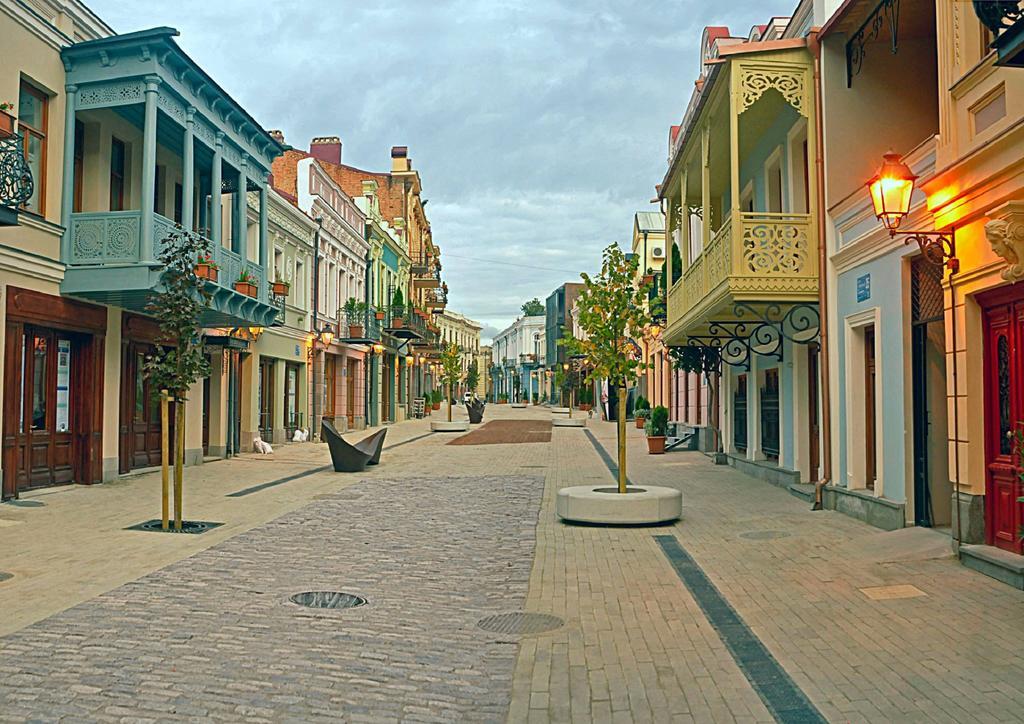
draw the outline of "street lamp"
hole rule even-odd
[[[333,329],[329,323],[325,323],[318,335],[319,338],[325,349],[329,347],[333,341],[334,337]]]
[[[875,215],[893,238],[898,234],[905,236],[905,243],[916,242],[926,260],[931,263],[944,266],[953,274],[960,270],[955,248],[955,228],[948,233],[934,231],[898,230],[909,213],[914,188],[917,177],[897,154],[891,152],[883,155],[883,162],[876,174],[867,184]]]

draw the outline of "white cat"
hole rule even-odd
[[[271,445],[257,436],[253,441],[253,446],[256,452],[263,454],[273,454],[273,450]]]

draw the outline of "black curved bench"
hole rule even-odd
[[[382,429],[353,445],[345,441],[331,422],[322,419],[322,426],[321,435],[328,445],[335,472],[359,472],[364,470],[367,465],[377,465],[379,461],[387,429]]]
[[[482,400],[478,399],[471,403],[466,403],[467,410],[470,424],[478,424],[482,422],[484,412],[485,404]]]

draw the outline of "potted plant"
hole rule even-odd
[[[435,389],[432,393],[432,410],[439,410],[443,396],[439,389]]]
[[[353,297],[349,297],[342,309],[345,315],[345,319],[349,332],[350,338],[359,338],[363,336],[363,317],[367,308],[366,304],[358,301]]]
[[[219,265],[213,260],[212,255],[203,253],[199,255],[195,264],[194,269],[195,274],[198,278],[216,282],[219,274]]]
[[[400,328],[404,326],[404,298],[400,288],[396,288],[391,301],[391,328]]]
[[[650,404],[646,399],[641,396],[638,396],[634,404],[634,413],[636,428],[639,429],[644,429],[645,422],[650,413]]]
[[[379,309],[374,312],[377,321],[382,321],[385,319],[386,313],[382,310]]]
[[[242,270],[238,277],[234,283],[234,290],[247,296],[255,298],[258,292],[255,279],[249,274],[247,270]]]
[[[13,135],[15,131],[15,118],[12,113],[14,107],[12,102],[0,102],[0,138]]]
[[[290,284],[278,275],[275,279],[275,281],[271,283],[271,292],[274,297],[285,297],[288,295],[290,288]]]
[[[668,424],[668,409],[660,405],[653,408],[650,412],[650,419],[646,421],[645,429],[647,440],[649,454],[663,454],[665,451],[665,446]]]

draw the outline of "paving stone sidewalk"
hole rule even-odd
[[[506,475],[365,480],[101,596],[0,639],[0,720],[142,721],[146,720],[307,721],[503,721],[507,713],[517,637],[483,631],[475,623],[484,616],[521,609],[526,596],[543,482],[538,476]],[[291,594],[314,590],[340,590],[367,597],[369,605],[338,611],[299,608],[287,600]]]

